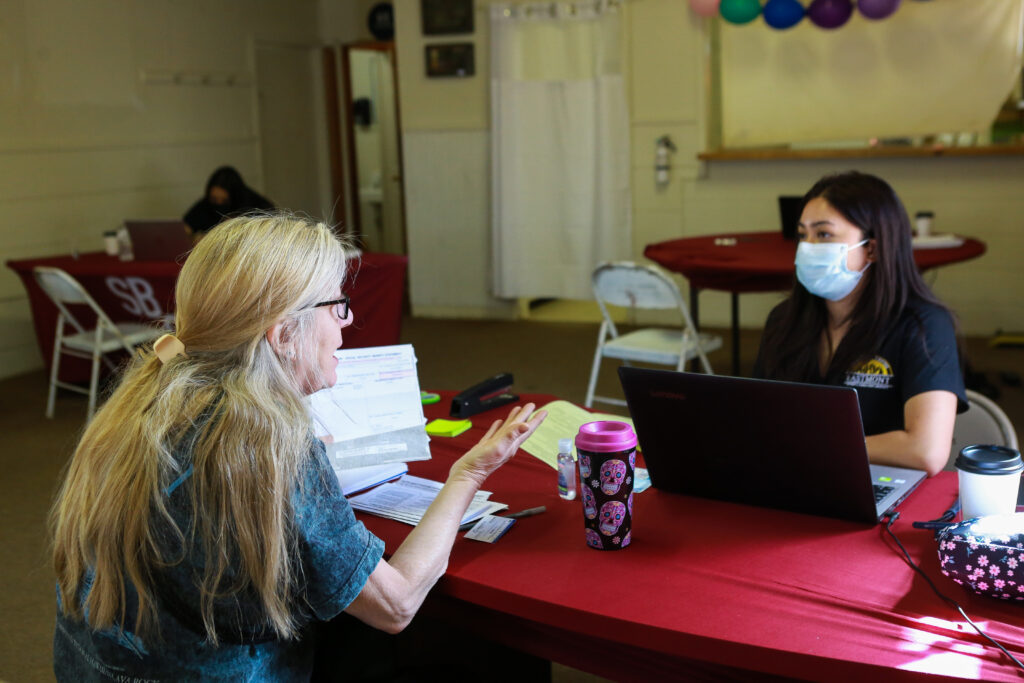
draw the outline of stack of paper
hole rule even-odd
[[[405,463],[383,463],[385,464],[343,470],[336,468],[334,470],[344,495],[348,496],[385,482],[390,481],[407,473],[409,469]]]
[[[334,354],[339,360],[336,385],[311,395],[310,402],[315,434],[328,442],[327,452],[335,469],[344,470],[393,463],[430,459],[429,440],[424,430],[425,419],[423,413],[414,351],[411,345],[389,346],[339,350]]]
[[[398,481],[382,485],[366,493],[353,497],[349,501],[353,508],[415,526],[421,519],[442,488],[442,483],[413,476],[407,475]],[[486,491],[478,491],[462,519],[461,524],[476,520],[486,514],[490,514],[507,508],[507,504],[489,501],[491,493]]]

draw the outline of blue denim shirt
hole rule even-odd
[[[304,474],[304,485],[293,498],[298,535],[297,582],[295,613],[302,627],[299,638],[288,642],[276,639],[264,620],[261,606],[253,594],[216,602],[215,615],[220,643],[216,648],[208,642],[199,617],[199,593],[195,586],[195,571],[201,571],[202,561],[194,544],[183,562],[161,572],[157,589],[159,633],[142,638],[133,631],[137,597],[130,583],[126,585],[126,624],[101,631],[92,630],[86,622],[69,619],[58,610],[54,642],[54,669],[57,680],[78,681],[220,681],[309,680],[314,652],[309,622],[334,618],[358,595],[383,554],[384,544],[356,520],[331,468],[322,443],[316,441]],[[187,470],[168,490],[169,508],[180,529],[188,530],[192,517],[186,490],[191,469]],[[92,577],[87,577],[80,599],[87,597]],[[180,462],[189,462],[187,454]]]

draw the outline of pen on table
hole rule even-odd
[[[538,506],[501,516],[511,519],[523,518],[540,514],[546,511],[546,506]],[[474,520],[461,525],[460,524],[459,531],[466,531],[473,527],[479,520]]]

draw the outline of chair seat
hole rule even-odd
[[[608,358],[666,365],[678,365],[683,335],[682,330],[655,328],[646,328],[631,332],[605,342],[601,355]],[[705,354],[720,348],[722,344],[721,336],[699,334],[699,344]],[[691,336],[685,348],[683,361],[695,358],[698,354],[697,346]]]
[[[145,323],[121,323],[117,325],[128,344],[133,346],[154,340],[164,332],[159,329]],[[94,348],[95,336],[95,330],[90,330],[86,332],[66,336],[61,340],[64,346],[83,352],[91,354]],[[125,348],[120,341],[109,328],[103,327],[100,348],[101,353],[107,353]]]

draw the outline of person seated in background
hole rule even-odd
[[[274,205],[270,201],[246,185],[238,171],[232,166],[222,166],[214,171],[207,182],[204,195],[184,214],[183,219],[194,238],[198,239],[227,218],[233,217],[252,210],[274,210]]]
[[[877,177],[854,171],[821,178],[805,196],[799,224],[799,242],[795,261],[797,280],[789,297],[769,313],[754,370],[754,377],[855,387],[857,391],[870,461],[924,470],[931,476],[942,470],[948,460],[956,414],[967,409],[955,319],[924,282],[913,260],[911,224],[904,206],[892,188]]]
[[[315,624],[345,612],[376,628],[395,633],[405,628],[445,569],[462,515],[486,478],[511,457],[547,415],[529,403],[492,424],[482,439],[451,466],[447,481],[422,520],[386,562],[383,543],[357,521],[337,482],[321,441],[314,438],[305,396],[336,382],[337,361],[334,355],[353,316],[342,288],[346,274],[346,247],[328,226],[278,214],[230,218],[198,243],[183,267],[176,288],[175,330],[135,356],[115,391],[87,427],[71,461],[51,514],[59,604],[54,641],[54,668],[58,680],[299,680],[311,676]]]

